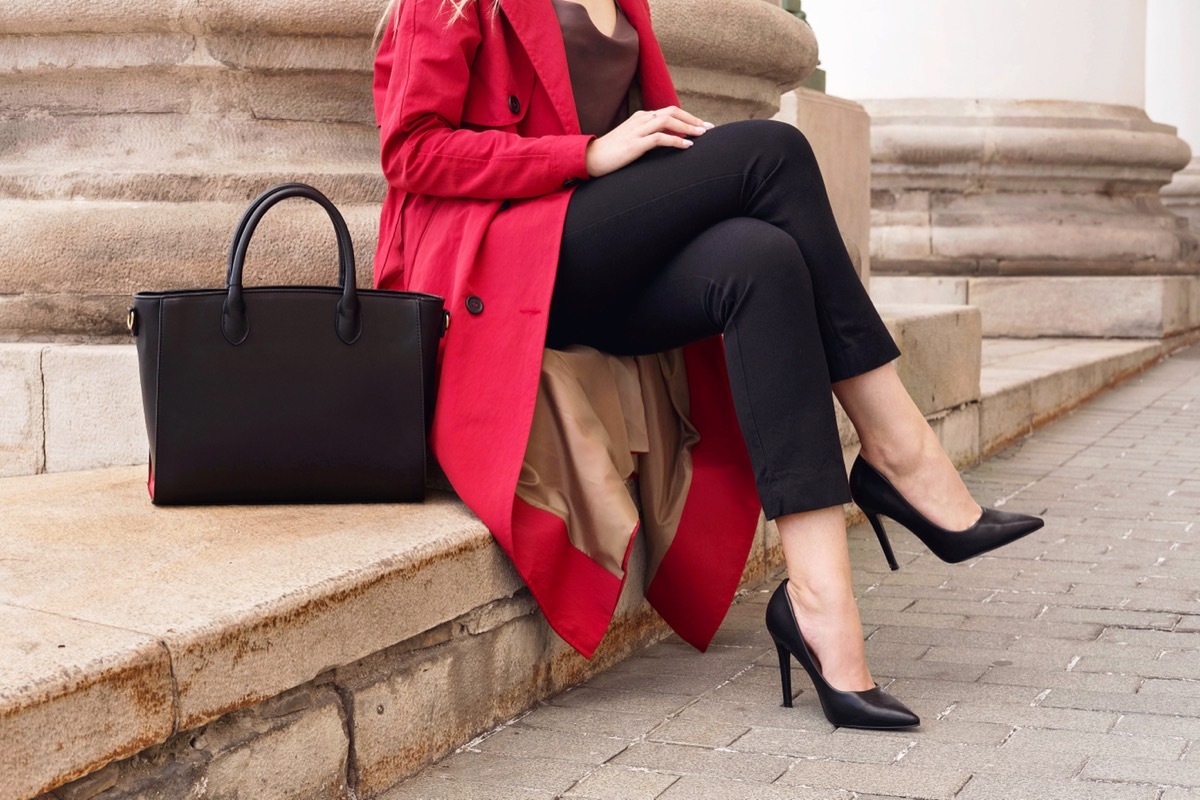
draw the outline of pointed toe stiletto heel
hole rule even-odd
[[[838,727],[870,729],[899,729],[920,725],[920,718],[898,700],[877,686],[865,691],[842,691],[834,688],[825,680],[818,664],[806,645],[787,594],[785,579],[774,592],[767,606],[766,617],[767,628],[775,643],[779,658],[784,707],[792,708],[790,658],[795,657],[811,678],[825,715],[829,722]]]
[[[850,476],[850,487],[853,500],[863,511],[874,530],[892,571],[899,568],[880,518],[886,516],[901,524],[913,533],[939,558],[950,563],[958,563],[1013,542],[1043,527],[1044,522],[1040,517],[985,508],[975,524],[961,531],[951,531],[936,525],[915,509],[881,473],[859,456],[853,465]]]

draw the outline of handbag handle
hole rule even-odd
[[[252,202],[244,213],[235,231],[227,265],[226,298],[223,305],[221,326],[224,337],[235,346],[243,343],[249,334],[249,324],[242,292],[242,279],[246,255],[253,235],[262,218],[270,208],[285,199],[300,197],[314,201],[325,209],[334,227],[339,251],[339,286],[342,290],[342,295],[338,302],[335,317],[335,329],[340,339],[347,344],[353,344],[361,333],[360,306],[357,295],[355,258],[350,233],[342,215],[330,200],[317,189],[303,183],[284,183],[268,189]]]

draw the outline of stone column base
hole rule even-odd
[[[1175,214],[1188,220],[1190,226],[1195,235],[1200,235],[1200,154],[1190,162],[1188,167],[1176,174],[1172,183],[1162,189],[1161,195],[1164,206]]]
[[[1091,277],[1035,276],[975,277],[875,275],[871,289],[875,303],[919,303],[968,304],[980,308],[984,337],[1075,337],[1160,339],[1200,329],[1200,275],[1095,276]]]
[[[800,88],[780,98],[780,110],[774,119],[794,125],[805,134],[817,158],[836,219],[864,284],[869,283],[870,263],[869,259],[871,228],[870,214],[871,150],[871,125],[869,116],[860,104],[808,89]]]

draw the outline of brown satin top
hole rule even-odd
[[[607,36],[596,27],[584,6],[570,0],[552,0],[563,34],[570,76],[582,133],[599,136],[607,133],[629,117],[628,94],[638,66],[639,44],[637,32],[622,12],[618,2],[616,27],[612,36]]]

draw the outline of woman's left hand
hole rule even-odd
[[[671,106],[651,111],[639,111],[613,130],[589,143],[586,154],[587,173],[593,178],[608,174],[633,162],[652,149],[659,147],[690,148],[694,142],[684,137],[701,135],[715,126],[675,106]]]

